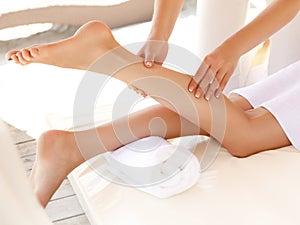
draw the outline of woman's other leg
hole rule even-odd
[[[201,129],[172,111],[159,104],[131,114],[116,121],[104,124],[94,129],[77,132],[72,132],[53,130],[46,132],[39,138],[38,145],[37,158],[30,176],[31,182],[37,197],[42,205],[46,206],[51,197],[60,185],[64,178],[76,167],[85,161],[97,155],[108,151],[112,151],[124,145],[137,140],[141,138],[153,135],[162,137],[168,139],[188,135],[202,134],[207,135]],[[92,138],[96,132],[97,140]]]
[[[98,127],[94,130],[81,131],[76,133],[63,131],[50,131],[43,134],[40,138],[38,144],[38,152],[36,161],[30,177],[32,185],[39,200],[44,207],[48,202],[65,177],[76,167],[88,159],[103,152],[115,150],[123,145],[144,137],[155,135],[167,138],[172,138],[185,135],[206,134],[197,126],[162,105],[157,105],[129,115],[129,117],[124,117],[113,123],[108,123]],[[286,145],[290,143],[272,115],[264,109],[249,109],[252,107],[243,97],[237,96],[234,101],[238,108],[247,110],[247,116],[251,122],[250,129],[246,130],[247,133],[243,132],[245,124],[240,124],[240,131],[246,134],[245,138],[253,142],[250,150],[247,151],[245,140],[238,140],[240,143],[239,149],[229,151],[237,156],[245,156],[257,152],[257,147],[261,148],[263,143],[267,143],[264,149],[268,149],[270,142],[275,146]],[[90,137],[96,132],[101,141],[94,142]],[[87,145],[79,147],[77,140],[78,135],[84,139],[80,140]],[[129,130],[123,130],[124,124],[129,124]]]
[[[91,71],[107,74],[123,81],[128,84],[136,87],[156,99],[166,107],[182,116],[214,137],[235,155],[247,155],[270,148],[278,147],[283,145],[276,142],[269,143],[265,141],[261,142],[257,142],[254,137],[249,136],[254,129],[253,122],[244,111],[237,107],[223,95],[220,99],[214,98],[208,102],[202,98],[198,99],[194,98],[193,94],[187,91],[190,76],[173,71],[157,65],[150,69],[144,67],[141,58],[132,54],[123,48],[116,42],[107,26],[99,22],[92,22],[82,27],[73,38],[52,45],[55,52],[54,57],[48,52],[46,63],[62,66],[59,61],[54,61],[60,58],[65,60],[69,64],[65,67],[84,69],[90,68]],[[92,55],[87,61],[83,60],[84,63],[78,64],[73,62],[73,51],[77,51],[81,52],[80,57],[86,59],[85,54]],[[88,41],[90,47],[97,47],[94,52],[84,52],[80,44],[85,41]],[[101,56],[97,62],[93,63],[95,59]],[[265,132],[262,136],[267,135],[271,132]],[[278,123],[274,118],[274,124]],[[60,51],[63,47],[64,51]],[[245,152],[237,152],[242,150]],[[244,145],[244,148],[239,147]]]
[[[244,144],[244,155],[251,154],[249,151],[260,151],[269,148],[280,147],[273,142],[268,144],[254,141],[249,138],[249,134],[252,129],[252,122],[244,112],[233,104],[225,97],[218,99],[214,98],[208,102],[203,99],[195,99],[192,94],[186,90],[191,77],[165,68],[157,65],[150,69],[144,67],[141,58],[132,54],[123,48],[116,42],[107,26],[99,22],[91,22],[80,29],[74,37],[69,39],[65,42],[55,43],[53,47],[56,51],[55,60],[58,57],[62,58],[66,55],[72,56],[69,44],[78,51],[82,50],[78,46],[92,35],[94,39],[88,44],[97,46],[96,52],[86,54],[95,54],[87,61],[80,65],[79,69],[88,69],[97,56],[101,56],[99,59],[90,69],[96,72],[107,74],[121,80],[142,90],[156,99],[162,104],[177,113],[213,136],[229,150],[236,155],[239,153],[234,150],[240,150],[239,145]],[[78,64],[74,63],[70,58],[68,67],[73,67],[77,68]],[[68,45],[64,52],[59,50],[62,45]],[[51,65],[52,56],[48,55],[48,59]],[[81,57],[85,57],[85,52],[83,51]],[[118,73],[111,74],[116,71]]]
[[[141,90],[155,99],[166,107],[180,115],[205,131],[215,138],[234,155],[239,156],[246,156],[261,151],[278,147],[289,144],[282,130],[274,117],[269,112],[262,110],[262,113],[253,118],[243,111],[224,96],[207,101],[203,98],[197,99],[187,91],[187,87],[190,80],[190,76],[170,70],[159,65],[155,65],[150,69],[145,68],[142,63],[142,59],[132,54],[120,46],[111,35],[110,45],[115,46],[114,50],[100,58],[90,69],[95,72],[105,73],[119,70],[112,75],[118,79]],[[279,137],[274,142],[274,136]],[[266,130],[271,128],[272,132]]]

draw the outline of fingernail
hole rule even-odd
[[[200,97],[200,93],[196,93],[195,96],[195,97],[199,99]]]
[[[206,96],[205,94],[205,98],[208,102],[209,101],[211,96],[209,95],[211,94],[207,94]]]
[[[149,68],[152,67],[152,63],[148,61],[145,61],[145,66]]]
[[[193,87],[189,87],[189,89],[188,89],[191,94],[193,91]]]
[[[216,98],[219,98],[221,95],[221,91],[218,90],[216,93]]]

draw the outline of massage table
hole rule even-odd
[[[292,147],[286,147],[280,149],[263,152],[243,159],[236,158],[229,154],[225,149],[221,149],[215,160],[207,169],[203,170],[198,182],[190,189],[183,193],[164,199],[159,198],[132,187],[117,184],[106,180],[98,172],[95,162],[85,163],[74,170],[69,177],[73,187],[92,225],[130,225],[141,224],[146,225],[163,224],[167,225],[182,224],[197,225],[201,224],[210,225],[230,224],[247,225],[279,225],[283,224],[296,225],[300,223],[299,209],[300,205],[300,198],[299,194],[300,182],[299,170],[300,166],[300,153]],[[198,158],[205,149],[206,142],[201,142],[195,153]]]

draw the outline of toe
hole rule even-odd
[[[17,50],[12,50],[14,51],[9,51],[8,54],[7,52],[5,56],[7,60],[13,60],[12,57],[14,55],[18,52],[20,51]]]
[[[21,52],[24,59],[29,62],[30,61],[32,60],[32,57],[28,49],[23,49]]]
[[[33,47],[29,49],[29,54],[30,52],[31,57],[34,57],[32,58],[38,57],[39,53],[39,49],[35,47]]]
[[[21,52],[18,52],[16,55],[18,58],[21,65],[27,65],[29,62],[26,60],[24,58]]]
[[[20,64],[18,57],[14,54],[14,56],[13,54],[10,58],[15,62],[13,63]]]

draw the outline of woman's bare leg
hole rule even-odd
[[[96,72],[103,72],[123,81],[140,89],[155,98],[165,106],[172,110],[176,110],[180,115],[198,126],[201,124],[201,128],[212,135],[233,153],[238,154],[237,150],[240,151],[240,145],[244,146],[243,150],[245,155],[251,154],[253,150],[259,151],[284,145],[280,142],[279,143],[272,141],[270,144],[268,138],[264,138],[264,142],[257,142],[255,137],[250,136],[252,133],[256,133],[252,118],[251,121],[247,114],[230,102],[227,98],[223,96],[219,99],[213,98],[209,103],[203,99],[195,99],[192,94],[187,92],[186,88],[190,80],[189,76],[156,65],[151,69],[143,68],[142,59],[132,54],[121,47],[114,39],[109,29],[103,24],[99,22],[92,22],[83,26],[74,37],[50,45],[53,51],[45,51],[47,58],[41,55],[36,57],[37,61],[58,66],[84,69],[88,69],[93,62],[100,56],[100,61],[96,61],[90,69]],[[274,125],[279,126],[276,120],[269,114],[270,120]],[[263,132],[263,137],[271,133],[269,132]],[[258,126],[258,130],[262,130],[263,124],[259,123],[262,127]],[[222,124],[223,128],[212,130],[212,128],[221,127]],[[281,129],[271,129],[278,131],[283,133]],[[109,73],[118,71],[115,75]],[[286,137],[282,143],[286,144]],[[222,116],[224,120],[218,121]],[[169,90],[165,91],[167,85]],[[284,139],[278,138],[279,141]]]
[[[76,167],[88,159],[101,153],[108,151],[112,151],[126,144],[134,141],[138,139],[152,135],[156,136],[160,136],[167,139],[186,135],[205,134],[201,129],[172,111],[161,105],[156,105],[131,114],[127,117],[122,118],[112,123],[107,123],[96,128],[96,130],[90,130],[79,132],[71,132],[54,130],[46,132],[39,138],[37,156],[30,178],[36,195],[44,207],[48,202],[65,177]],[[95,131],[102,142],[95,142],[91,137]],[[122,124],[129,124],[130,132],[122,132]],[[86,146],[78,145],[78,136],[82,144],[83,142]],[[118,136],[121,129],[122,137]]]
[[[271,113],[264,109],[256,109],[246,113],[230,101],[225,95],[218,99],[213,97],[209,102],[203,98],[197,99],[193,97],[193,93],[187,92],[187,87],[190,80],[190,76],[170,70],[159,65],[155,65],[150,69],[144,67],[141,59],[121,47],[111,36],[111,46],[118,46],[108,53],[99,58],[89,69],[93,71],[108,74],[136,88],[149,95],[166,107],[175,112],[202,129],[215,138],[234,155],[242,157],[250,155],[260,151],[266,150],[288,145],[289,141],[278,123]],[[109,71],[118,71],[112,74],[107,73]]]

